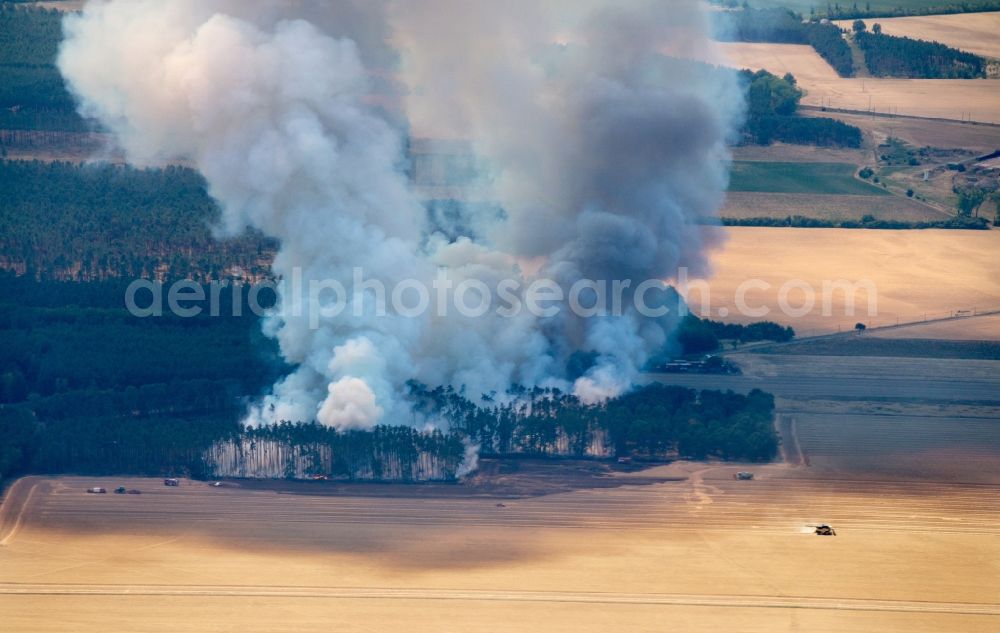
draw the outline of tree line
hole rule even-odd
[[[827,3],[825,16],[831,19],[849,19],[938,15],[1000,11],[1000,1],[994,0],[976,0],[976,1],[925,6],[913,5],[902,3],[890,8],[872,8],[870,2],[865,2],[862,9],[857,2],[842,6],[838,3]]]
[[[887,229],[895,230],[906,229],[943,229],[966,230],[987,230],[990,224],[987,218],[959,215],[942,220],[916,221],[877,219],[872,216],[866,216],[859,220],[849,219],[837,220],[794,215],[782,217],[722,218],[721,223],[726,226],[777,227],[810,228]]]

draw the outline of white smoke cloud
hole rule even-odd
[[[734,81],[661,55],[709,45],[704,10],[693,0],[671,3],[590,1],[546,3],[426,0],[419,2],[212,0],[100,0],[65,18],[59,66],[82,111],[112,131],[132,162],[152,166],[184,158],[198,168],[224,211],[219,233],[232,236],[252,226],[281,241],[273,271],[286,280],[335,280],[347,289],[355,286],[355,269],[391,288],[407,279],[431,286],[439,267],[447,267],[452,284],[478,279],[493,289],[500,280],[548,276],[567,286],[580,278],[640,280],[670,276],[678,265],[703,268],[705,251],[716,239],[697,220],[718,208],[725,185],[726,142],[740,99]],[[487,315],[470,319],[455,312],[376,316],[373,293],[345,297],[346,309],[328,316],[329,295],[283,292],[280,312],[264,325],[294,369],[248,414],[250,423],[315,420],[339,429],[367,428],[377,423],[423,425],[407,404],[407,380],[464,387],[469,396],[504,390],[513,383],[571,388],[564,371],[569,355],[579,350],[597,353],[598,363],[575,384],[578,396],[592,402],[627,390],[650,351],[664,344],[672,323],[629,312],[623,317],[578,318],[564,311],[553,317]],[[506,211],[505,220],[478,218],[487,231],[477,239],[428,236],[426,213],[404,173],[404,115],[413,124],[468,138],[495,169],[495,195]],[[409,90],[404,109],[398,100],[400,78]],[[520,265],[533,262],[530,276]]]
[[[686,60],[708,58],[710,24],[703,4],[694,1],[628,0],[617,2],[467,2],[463,0],[432,0],[393,5],[394,32],[404,60],[404,77],[410,88],[408,108],[417,125],[440,135],[472,138],[479,155],[495,168],[496,194],[508,217],[486,234],[490,245],[519,257],[543,257],[546,263],[540,272],[568,287],[580,278],[639,281],[673,276],[681,265],[705,273],[707,251],[719,243],[719,233],[702,222],[721,206],[728,173],[727,139],[742,114],[742,99],[735,77]],[[651,320],[632,311],[620,318],[576,318],[566,311],[540,325],[561,357],[580,348],[598,353],[597,364],[575,385],[575,394],[588,401],[604,399],[627,389],[652,350],[662,346],[675,324],[672,317]]]

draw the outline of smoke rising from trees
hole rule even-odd
[[[721,205],[727,174],[726,140],[740,122],[742,97],[735,76],[684,60],[711,46],[706,11],[698,2],[561,2],[549,3],[428,0],[417,2],[265,2],[261,0],[91,1],[81,14],[67,16],[59,66],[83,113],[111,130],[131,161],[146,166],[187,159],[199,169],[223,211],[219,234],[237,235],[250,225],[281,241],[273,271],[284,279],[333,280],[352,288],[355,268],[391,287],[412,279],[430,287],[442,266],[454,284],[477,279],[494,288],[502,279],[550,278],[566,288],[582,279],[630,281],[625,304],[642,281],[670,278],[680,266],[704,272],[707,252],[719,239],[703,221]],[[347,309],[326,317],[332,294],[286,293],[264,327],[296,370],[278,383],[248,415],[251,423],[315,420],[338,429],[369,428],[378,423],[422,426],[438,422],[413,412],[406,382],[463,387],[468,395],[503,393],[513,384],[561,388],[590,403],[627,390],[651,352],[663,347],[677,321],[674,313],[652,319],[626,307],[624,315],[583,317],[562,309],[554,316],[433,314],[376,316],[377,301],[371,292],[346,296]],[[484,175],[505,214],[468,218],[476,237],[447,238],[433,231],[405,170],[405,142],[411,133],[468,138],[490,173]],[[571,376],[566,367],[579,351],[595,359],[581,376]]]

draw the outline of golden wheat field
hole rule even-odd
[[[850,330],[858,320],[877,325],[944,317],[959,310],[1000,308],[1000,280],[995,273],[996,252],[1000,246],[1000,231],[821,229],[732,227],[726,229],[727,242],[712,258],[714,272],[708,281],[709,297],[708,314],[735,321],[749,321],[766,318],[790,325],[803,334]],[[859,290],[853,316],[849,314],[845,302],[847,293],[839,287],[824,295],[824,283],[840,280],[855,282],[871,281],[877,298],[873,315],[869,313],[868,294]],[[739,287],[745,286],[745,302],[748,308],[768,311],[758,316],[743,316],[735,302]],[[784,313],[779,302],[783,286],[787,288],[785,302],[796,314],[808,305],[808,292],[813,294],[813,305],[800,316]],[[697,286],[688,295],[694,312],[704,312]],[[823,315],[823,296],[829,297],[830,315]]]
[[[1000,58],[1000,12],[982,12],[946,15],[937,15],[868,19],[864,20],[869,29],[876,23],[880,24],[885,34],[939,42],[955,48],[991,58]],[[834,21],[840,27],[846,29],[852,28],[853,20]]]
[[[663,482],[601,490],[583,490],[537,498],[423,498],[418,491],[401,497],[327,496],[210,487],[189,481],[170,491],[153,479],[124,482],[144,490],[144,495],[86,495],[88,485],[113,485],[117,480],[74,478],[31,480],[15,537],[0,548],[0,616],[9,631],[388,631],[580,631],[680,629],[706,631],[995,631],[1000,611],[988,579],[998,574],[997,500],[981,487],[826,481],[799,477],[795,468],[778,465],[757,468],[757,482],[736,482],[731,475],[740,467],[681,464],[659,469]],[[818,522],[836,522],[837,538],[816,537],[809,526]]]
[[[719,43],[720,59],[714,60],[737,68],[764,69],[776,74],[792,73],[806,93],[801,103],[806,105],[917,116],[1000,123],[1000,79],[959,80],[955,79],[917,79],[841,78],[810,46],[787,44],[737,43]]]

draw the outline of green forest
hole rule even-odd
[[[605,437],[611,455],[635,454],[658,458],[674,456],[761,460],[772,458],[777,442],[770,425],[773,401],[763,393],[744,396],[657,386],[644,388],[601,405],[583,405],[575,397],[550,390],[515,388],[503,398],[488,398],[485,405],[476,405],[458,390],[412,385],[413,399],[426,419],[445,419],[453,433],[436,435],[392,427],[341,436],[310,423],[282,424],[270,429],[245,429],[239,424],[249,400],[291,369],[280,360],[274,340],[264,338],[255,315],[233,316],[225,292],[219,316],[134,318],[122,306],[125,282],[117,280],[86,282],[40,280],[5,272],[0,281],[0,478],[23,472],[210,476],[212,468],[203,455],[217,440],[278,439],[302,447],[316,443],[318,435],[334,454],[329,476],[377,478],[391,462],[404,479],[415,474],[422,453],[446,465],[445,472],[455,472],[468,437],[486,454],[588,455],[587,447]],[[724,336],[734,335],[743,340],[786,335],[765,325],[733,326],[704,322]]]
[[[42,281],[6,273],[0,275],[0,418],[0,446],[5,447],[0,460],[0,476],[13,472],[156,473],[187,468],[204,443],[235,429],[245,407],[244,396],[258,393],[286,371],[273,342],[261,335],[259,321],[253,316],[232,317],[231,310],[220,310],[220,316],[141,318],[130,316],[123,304],[125,281],[88,282]]]
[[[193,170],[177,167],[146,169],[109,165],[82,165],[54,162],[0,161],[0,266],[33,276],[90,281],[115,278],[191,278],[199,281],[229,278],[234,267],[240,268],[239,276],[255,279],[269,276],[269,264],[278,244],[255,233],[228,240],[216,240],[211,236],[210,223],[219,216],[219,209],[207,193],[203,178]]]
[[[865,26],[861,22],[854,35],[854,40],[864,53],[865,64],[872,75],[880,77],[966,79],[985,77],[985,60],[977,55],[952,48],[940,43],[882,34],[876,23],[872,28],[878,32],[863,30]]]
[[[75,105],[55,64],[59,44],[62,38],[61,13],[55,10],[21,7],[3,2],[0,6],[0,129],[32,129],[82,131],[88,127],[75,111]]]
[[[614,456],[641,456],[655,458],[678,456],[696,459],[715,457],[730,460],[767,461],[776,455],[779,441],[773,426],[774,399],[771,395],[755,390],[748,395],[653,384],[597,405],[582,404],[575,396],[552,389],[513,387],[509,393],[511,400],[490,406],[478,406],[451,387],[428,388],[411,382],[411,393],[417,405],[416,410],[429,416],[442,416],[478,446],[483,455],[552,455],[585,456],[594,444],[606,446]]]

